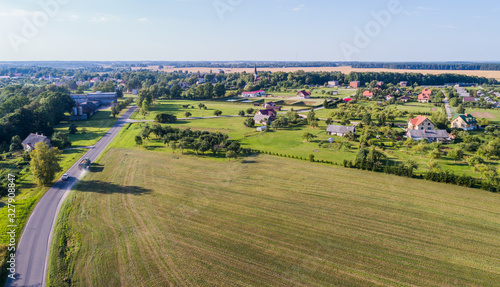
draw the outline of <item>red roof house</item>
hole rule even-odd
[[[300,90],[297,94],[297,97],[303,99],[309,99],[311,97],[311,93],[307,91],[303,90],[301,92]]]
[[[373,92],[369,91],[364,91],[363,94],[363,96],[367,97],[371,99],[373,96]]]

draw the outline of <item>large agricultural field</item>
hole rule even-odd
[[[171,285],[228,286],[323,286],[328,285],[361,286],[389,285],[496,286],[500,275],[500,213],[498,209],[500,198],[497,194],[440,184],[267,156],[260,156],[231,161],[159,152],[146,151],[141,148],[123,149],[111,148],[101,159],[96,166],[65,202],[54,236],[49,271],[49,286],[100,286],[167,286]]]
[[[451,73],[455,74],[466,75],[490,78],[494,78],[500,81],[500,71],[478,70],[429,70],[407,69],[393,69],[371,68],[353,68],[350,66],[342,66],[338,67],[302,67],[268,68],[261,68],[258,70],[276,72],[282,71],[283,72],[295,72],[301,70],[308,72],[341,72],[348,75],[351,72],[384,72],[407,73],[418,73],[434,75],[447,74]],[[161,71],[172,72],[180,70],[195,73],[199,71],[203,73],[207,73],[214,68],[204,67],[190,67],[186,68],[166,67]],[[224,73],[240,73],[244,72],[251,73],[255,70],[252,68],[224,68]],[[158,66],[151,66],[147,69],[154,70],[158,70]],[[135,70],[144,68],[132,68]]]

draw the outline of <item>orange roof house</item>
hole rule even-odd
[[[415,118],[410,119],[408,123],[408,129],[411,130],[433,130],[435,129],[435,125],[425,116],[420,115]]]
[[[373,96],[373,92],[369,91],[364,91],[363,94],[363,96],[367,97],[371,99]]]

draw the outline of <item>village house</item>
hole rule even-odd
[[[351,126],[344,126],[328,125],[327,130],[327,135],[334,135],[338,136],[343,137],[350,132],[353,133],[355,133],[355,127]]]
[[[422,94],[424,93],[418,95],[418,102],[425,103],[429,103],[430,101],[430,96],[427,94]]]
[[[311,93],[307,91],[303,90],[297,93],[297,97],[300,99],[307,99],[311,98]]]
[[[267,125],[268,122],[271,122],[276,119],[277,112],[271,109],[268,109],[264,110],[260,110],[255,114],[254,119],[255,123],[263,125]]]
[[[243,92],[241,96],[242,97],[247,98],[260,97],[265,95],[266,94],[265,91],[261,90],[257,90],[259,91],[245,92]]]
[[[364,91],[363,94],[363,96],[368,97],[366,98],[372,99],[373,97],[373,92],[369,91]]]
[[[400,87],[407,87],[407,82],[405,81],[401,81],[400,83]]]
[[[407,137],[411,138],[414,140],[418,141],[424,139],[429,141],[430,142],[447,142],[451,141],[451,140],[450,136],[446,130],[413,130],[409,129],[407,133]]]
[[[453,117],[453,118],[451,122],[451,128],[453,128],[462,129],[467,131],[472,130],[474,130],[478,128],[478,123],[476,119],[472,115],[468,114],[458,114]]]
[[[51,142],[50,139],[42,134],[40,136],[38,133],[32,134],[34,133],[30,133],[30,134],[22,143],[22,144],[24,151],[26,151],[30,152],[30,151],[34,150],[36,144],[40,142],[45,142],[49,147],[51,146]]]
[[[388,100],[394,99],[394,96],[390,95],[388,95],[385,97],[386,101],[390,101]]]
[[[350,82],[350,87],[354,88],[358,88],[362,85],[360,85],[360,81],[354,81]]]
[[[410,99],[410,97],[406,95],[400,97],[399,96],[398,101],[404,102],[408,102]]]
[[[415,118],[409,120],[408,125],[408,130],[434,130],[435,128],[435,126],[427,117],[420,115]]]

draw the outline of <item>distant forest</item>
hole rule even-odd
[[[0,62],[0,69],[17,70],[27,69],[35,67],[57,68],[76,69],[99,72],[112,71],[127,69],[132,67],[167,66],[178,68],[200,67],[215,68],[252,68],[256,66],[260,68],[304,67],[328,67],[351,66],[354,68],[375,68],[398,69],[409,69],[416,70],[420,69],[435,70],[500,70],[500,62],[345,62],[323,61],[300,62],[296,61],[196,61],[132,61],[98,62],[81,62],[83,61],[67,62],[56,61],[54,62]]]
[[[500,70],[500,63],[473,63],[451,62],[439,62],[435,63],[429,62],[417,62],[387,63],[379,62],[381,63],[369,62],[361,62],[357,63],[353,63],[350,65],[354,68],[375,68],[398,69],[407,69],[440,70]]]

